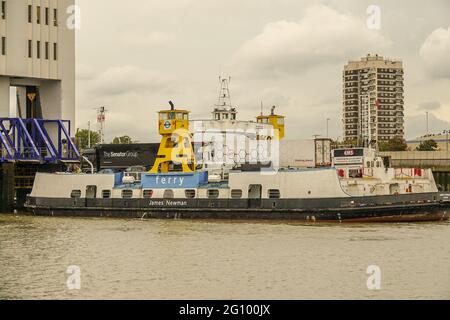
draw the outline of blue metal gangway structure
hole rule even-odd
[[[79,161],[80,157],[80,153],[70,137],[70,121],[62,120],[27,119],[15,118],[0,118],[0,162],[30,161],[42,163],[53,163],[75,161]]]

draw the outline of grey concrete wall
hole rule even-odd
[[[5,213],[12,213],[14,208],[15,181],[14,174],[14,164],[10,163],[0,164],[0,212]]]
[[[426,168],[430,168],[434,170],[445,171],[450,171],[450,152],[442,151],[434,151],[430,152],[420,151],[407,151],[403,152],[381,152],[380,155],[392,158],[391,159],[391,165],[394,167],[409,167]]]
[[[0,117],[9,117],[10,115],[10,80],[8,77],[4,77],[0,76]]]

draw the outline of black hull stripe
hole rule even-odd
[[[208,220],[212,219],[231,220],[282,220],[316,222],[409,222],[432,221],[445,221],[449,219],[450,215],[448,209],[439,206],[417,209],[394,209],[382,211],[360,212],[356,211],[343,214],[327,212],[304,213],[296,212],[260,212],[238,211],[190,211],[186,210],[182,211],[174,210],[128,210],[118,209],[112,210],[94,209],[90,208],[86,209],[72,209],[68,208],[64,209],[29,208],[29,213],[40,216],[92,217],[126,218],[139,219],[185,219]]]
[[[29,198],[27,208],[32,214],[46,215],[105,217],[191,219],[255,219],[321,221],[377,221],[381,222],[410,221],[431,221],[448,220],[450,204],[441,204],[435,200],[436,194],[430,194],[426,197],[422,194],[418,203],[413,201],[414,197],[407,198],[408,202],[398,203],[375,203],[385,199],[364,198],[372,202],[362,203],[362,197],[349,206],[349,199],[321,199],[321,206],[317,206],[317,200],[292,199],[262,200],[255,202],[251,200],[217,200],[184,199],[180,200],[108,199],[63,199]],[[168,205],[153,206],[149,205],[149,201],[155,203],[169,201]]]

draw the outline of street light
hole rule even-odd
[[[92,122],[88,121],[88,149],[92,148],[91,147],[91,123]]]
[[[328,117],[326,120],[327,125],[326,128],[327,129],[326,132],[326,137],[329,138],[329,123],[330,119]]]
[[[444,132],[442,133],[446,134],[446,150],[448,154],[449,148],[449,139],[450,129],[448,130],[444,130]]]

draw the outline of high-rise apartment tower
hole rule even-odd
[[[352,141],[362,145],[373,145],[380,142],[386,142],[396,137],[404,138],[404,77],[403,62],[390,60],[377,55],[368,55],[359,61],[351,61],[344,67],[343,80],[343,136],[345,141]]]

